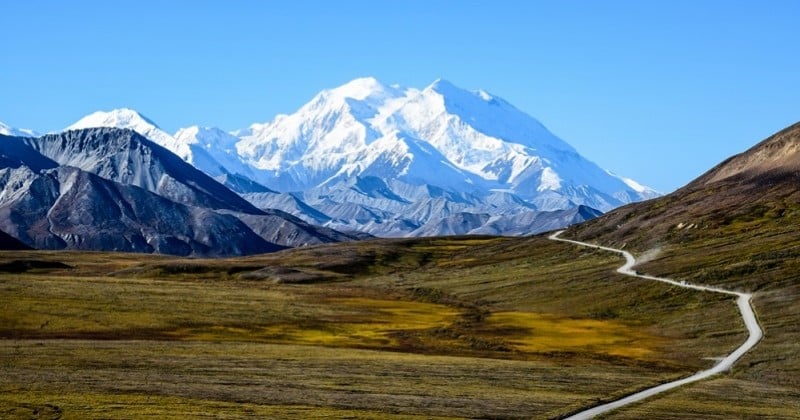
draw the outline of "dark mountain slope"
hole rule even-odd
[[[15,170],[9,177],[17,181],[20,188],[11,194],[15,198],[3,201],[0,205],[0,228],[11,233],[26,243],[40,249],[67,249],[156,253],[201,256],[218,256],[241,255],[270,252],[285,248],[265,241],[235,217],[216,213],[210,210],[176,203],[138,187],[116,183],[76,168],[61,167],[36,174],[24,167]]]
[[[613,245],[626,243],[639,249],[645,249],[664,242],[677,242],[727,233],[738,234],[745,226],[748,231],[781,227],[794,227],[793,222],[800,218],[800,124],[796,124],[768,138],[747,151],[729,158],[684,187],[664,197],[625,206],[609,213],[598,219],[570,230],[584,239],[600,240]]]
[[[28,250],[32,249],[31,247],[4,232],[0,231],[0,250]]]
[[[19,138],[3,136],[0,140],[0,168],[17,168],[24,166],[31,169],[31,175],[58,167],[72,167],[122,185],[139,187],[172,202],[193,208],[202,209],[246,220],[262,238],[263,242],[272,243],[277,239],[280,246],[289,247],[332,242],[355,239],[351,236],[327,229],[316,227],[283,213],[267,212],[260,210],[234,192],[184,161],[171,152],[131,130],[108,128],[94,128],[49,135],[38,138]],[[219,255],[232,255],[227,251],[219,250]],[[209,254],[202,250],[203,255],[218,255],[213,252]],[[254,245],[254,249],[261,249],[262,245]],[[3,187],[14,187],[6,183]],[[19,237],[30,243],[24,236]],[[171,216],[164,213],[164,218]]]
[[[61,165],[72,166],[122,184],[137,186],[183,204],[214,209],[221,209],[254,214],[260,214],[259,210],[235,193],[186,162],[171,152],[129,129],[94,128],[47,135],[39,138],[25,138],[24,142],[39,153]]]

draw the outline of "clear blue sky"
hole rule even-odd
[[[800,1],[472,1],[176,1],[79,1],[0,0],[0,122],[46,132],[61,129],[88,113],[120,107],[134,107],[169,131],[193,124],[216,126],[229,130],[272,119],[275,114],[293,112],[321,89],[334,87],[356,77],[372,75],[384,82],[422,88],[440,76],[463,88],[489,90],[532,115],[590,159],[608,169],[666,192],[681,186],[731,154],[742,151],[768,135],[800,119]]]

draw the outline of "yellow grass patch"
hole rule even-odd
[[[554,352],[588,352],[635,358],[644,358],[653,353],[658,338],[614,320],[605,320],[565,318],[547,314],[513,311],[492,313],[485,321],[485,327],[490,330],[506,330],[511,335],[504,340],[518,351],[535,353]]]
[[[219,326],[177,329],[173,334],[183,340],[222,341],[235,340],[342,347],[383,348],[397,345],[396,340],[391,337],[391,333],[401,331],[417,331],[446,326],[453,322],[459,314],[457,310],[444,305],[411,301],[389,300],[362,298],[332,298],[325,301],[332,311],[331,316],[305,320],[298,323],[283,323],[254,328],[240,328]]]

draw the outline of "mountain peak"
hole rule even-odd
[[[437,91],[441,93],[444,91],[456,89],[463,90],[447,80],[442,78],[438,78],[432,82],[426,89]]]
[[[160,130],[157,124],[137,111],[129,108],[119,108],[108,111],[97,111],[84,117],[67,128],[67,130],[102,127],[123,128],[133,128],[136,126],[148,125]]]
[[[166,148],[185,160],[190,160],[191,155],[191,151],[187,145],[179,142],[173,137],[164,131],[154,122],[137,111],[129,108],[120,108],[109,111],[98,111],[88,115],[66,128],[65,131],[92,128],[123,128],[132,130]]]
[[[38,133],[32,130],[28,129],[18,129],[10,126],[0,121],[0,134],[5,135],[19,137],[38,137],[39,135]]]
[[[388,94],[394,93],[397,89],[385,85],[373,77],[361,77],[353,80],[333,89],[324,92],[343,98],[349,98],[359,100],[363,100],[372,97],[384,97]]]

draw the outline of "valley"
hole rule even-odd
[[[306,2],[152,2],[145,1],[3,2],[0,101],[0,419],[493,419],[800,420],[800,123],[798,117],[800,2],[642,2],[602,2]]]
[[[736,310],[727,298],[629,278],[614,272],[620,259],[608,253],[550,241],[543,237],[521,239],[474,237],[369,241],[313,247],[257,256],[218,260],[188,260],[164,256],[142,262],[136,255],[30,251],[1,254],[2,261],[31,260],[64,264],[67,268],[40,263],[27,271],[8,272],[1,277],[2,372],[0,406],[3,416],[27,416],[33,410],[60,410],[66,417],[97,418],[119,413],[181,417],[202,412],[246,413],[283,417],[313,413],[314,417],[458,417],[553,418],[712,366],[711,358],[728,353],[745,339]]]

